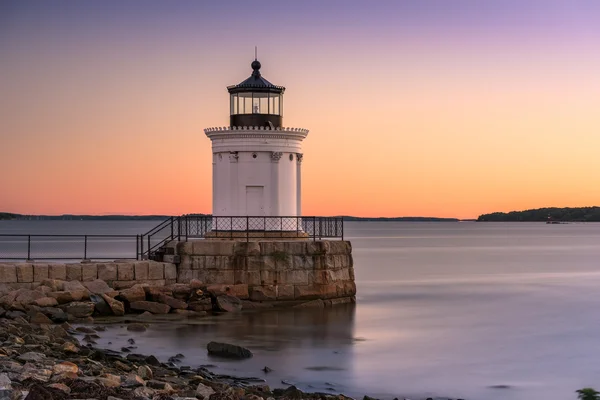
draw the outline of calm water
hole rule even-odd
[[[358,290],[357,307],[343,306],[325,310],[290,310],[208,318],[193,326],[155,326],[147,332],[135,335],[139,352],[152,353],[164,360],[177,353],[184,353],[186,365],[215,364],[214,372],[263,377],[276,387],[283,379],[306,389],[341,392],[355,396],[366,394],[388,398],[404,396],[418,398],[426,395],[460,397],[471,399],[526,399],[567,400],[576,398],[574,391],[585,386],[600,386],[600,224],[476,223],[397,223],[355,222],[346,224],[347,238],[352,241]],[[106,233],[138,233],[154,226],[154,222],[0,222],[0,233],[56,228],[62,232],[87,233],[96,230]],[[225,362],[207,357],[205,347],[210,340],[232,341],[250,347],[256,357],[242,362]],[[99,344],[119,349],[132,334],[119,327],[113,327]],[[259,370],[266,365],[275,370],[266,376]],[[509,388],[493,388],[505,384]]]

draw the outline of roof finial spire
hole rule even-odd
[[[255,46],[255,61],[257,61],[257,46]]]

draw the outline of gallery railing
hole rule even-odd
[[[27,260],[85,260],[150,259],[168,243],[174,240],[186,241],[190,238],[216,238],[246,240],[303,238],[310,240],[344,238],[343,217],[291,216],[268,217],[262,216],[233,216],[185,215],[169,218],[144,234],[138,235],[64,235],[42,234],[0,234],[0,260],[10,260],[14,261]]]

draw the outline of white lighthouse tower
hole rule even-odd
[[[206,128],[205,133],[212,142],[213,188],[213,218],[213,230],[297,230],[298,218],[280,218],[301,216],[301,168],[303,156],[301,144],[309,132],[305,129],[283,127],[283,99],[284,87],[275,85],[266,80],[260,73],[261,63],[255,59],[251,64],[253,72],[249,78],[238,84],[227,88],[230,95],[230,127]],[[247,217],[245,218],[228,218],[225,217]]]

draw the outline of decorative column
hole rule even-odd
[[[271,161],[272,165],[271,172],[271,183],[272,187],[271,194],[272,192],[271,207],[271,215],[279,215],[279,167],[279,162],[282,156],[283,152],[271,152]]]
[[[297,184],[296,191],[297,197],[296,201],[297,207],[297,216],[302,216],[301,197],[301,167],[303,158],[303,154],[301,153],[297,153],[296,156],[297,163],[296,170],[296,186]]]

